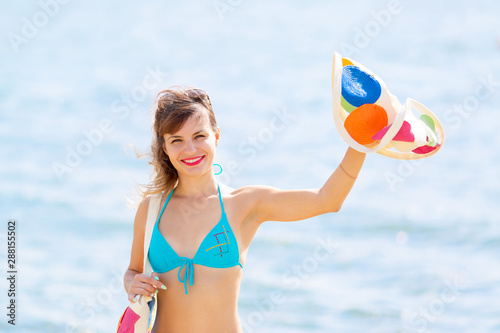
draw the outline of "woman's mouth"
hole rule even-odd
[[[204,159],[205,155],[201,156],[195,157],[194,158],[186,159],[184,159],[180,161],[189,166],[194,166],[199,164]]]

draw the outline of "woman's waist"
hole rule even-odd
[[[243,333],[240,321],[236,314],[233,316],[229,316],[221,315],[220,313],[210,317],[203,313],[193,313],[188,316],[182,316],[178,317],[161,315],[158,313],[152,333],[161,333],[165,332],[172,333],[198,333],[202,332],[207,333]]]
[[[237,310],[237,305],[238,291],[232,290],[227,288],[217,291],[211,291],[204,287],[198,285],[186,295],[183,288],[174,287],[158,293],[157,302],[158,300],[157,313],[154,332],[160,333],[165,332],[173,333],[178,332],[186,333],[193,332],[215,332],[219,333],[228,332],[242,332]]]
[[[157,300],[158,298],[158,307],[174,308],[185,312],[194,309],[206,312],[205,307],[223,307],[226,312],[232,308],[236,309],[241,279],[240,278],[227,276],[218,278],[213,276],[205,276],[201,275],[194,279],[193,284],[186,287],[184,283],[180,283],[177,279],[178,276],[165,278],[163,273],[160,276],[160,280],[167,288],[166,290],[158,289]]]

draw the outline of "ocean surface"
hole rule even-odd
[[[465,1],[356,0],[350,1],[245,0],[131,1],[32,0],[3,3],[0,13],[0,299],[0,332],[113,332],[127,301],[121,280],[129,262],[137,184],[148,182],[151,169],[146,158],[136,159],[133,147],[147,152],[152,137],[150,109],[157,91],[173,85],[194,85],[208,91],[222,132],[216,159],[225,169],[218,179],[234,188],[251,184],[265,184],[287,189],[320,187],[338,165],[347,147],[335,130],[332,116],[331,75],[333,51],[356,59],[383,78],[390,91],[403,101],[409,96],[428,106],[442,121],[447,137],[441,152],[427,159],[410,162],[370,154],[357,182],[340,212],[292,223],[266,222],[256,235],[247,257],[238,308],[246,332],[468,332],[500,332],[500,219],[497,211],[500,200],[500,22],[500,2],[491,0]],[[8,282],[7,220],[17,219],[16,326],[8,324]]]

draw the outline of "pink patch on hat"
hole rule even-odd
[[[403,123],[401,127],[398,132],[392,140],[396,141],[409,142],[414,142],[415,140],[414,134],[411,131],[411,125],[407,121],[403,121]],[[391,125],[385,127],[374,135],[372,138],[374,140],[381,140],[383,137],[387,132]]]
[[[135,325],[136,323],[140,318],[140,316],[133,311],[130,307],[127,307],[127,308],[120,319],[117,330],[117,333],[134,333],[135,329]]]
[[[419,147],[411,151],[417,154],[425,154],[430,152],[440,147],[440,144],[439,144],[434,147],[426,145],[422,146]]]

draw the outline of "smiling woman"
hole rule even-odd
[[[154,168],[154,180],[148,185],[143,193],[144,198],[150,195],[162,192],[168,192],[174,187],[178,177],[178,172],[167,152],[167,146],[171,147],[174,153],[176,147],[181,147],[181,143],[183,139],[181,133],[177,133],[191,117],[190,126],[194,118],[196,120],[208,118],[208,124],[204,123],[205,127],[192,135],[207,138],[211,132],[218,133],[218,127],[209,97],[206,92],[200,89],[186,89],[173,87],[167,90],[161,91],[157,96],[155,117],[154,120],[154,129],[155,135],[152,141],[152,152],[153,156],[150,162]],[[187,139],[191,138],[184,138],[184,144]]]
[[[365,155],[349,148],[342,162],[320,189],[294,190],[282,190],[267,186],[246,186],[235,190],[218,183],[214,175],[213,164],[220,134],[208,95],[201,89],[176,87],[158,93],[152,146],[154,173],[153,181],[143,190],[143,198],[136,215],[130,265],[124,277],[124,284],[130,301],[136,301],[138,295],[150,296],[157,294],[157,316],[152,332],[243,332],[238,316],[237,305],[243,267],[249,247],[260,225],[266,221],[296,221],[339,210],[350,191],[364,162]],[[144,241],[149,203],[153,196],[159,197],[161,210],[155,222],[147,255],[153,269],[152,275],[144,275]]]
[[[215,152],[211,144],[214,137],[216,146],[219,138],[219,131],[214,133],[211,128],[207,113],[201,111],[186,120],[182,128],[174,135],[168,134],[164,134],[163,139],[164,143],[164,150],[172,164],[176,170],[184,165],[191,167],[199,165],[203,162],[208,163],[212,162]],[[213,158],[209,162],[207,158]],[[186,170],[192,170],[190,168]]]

